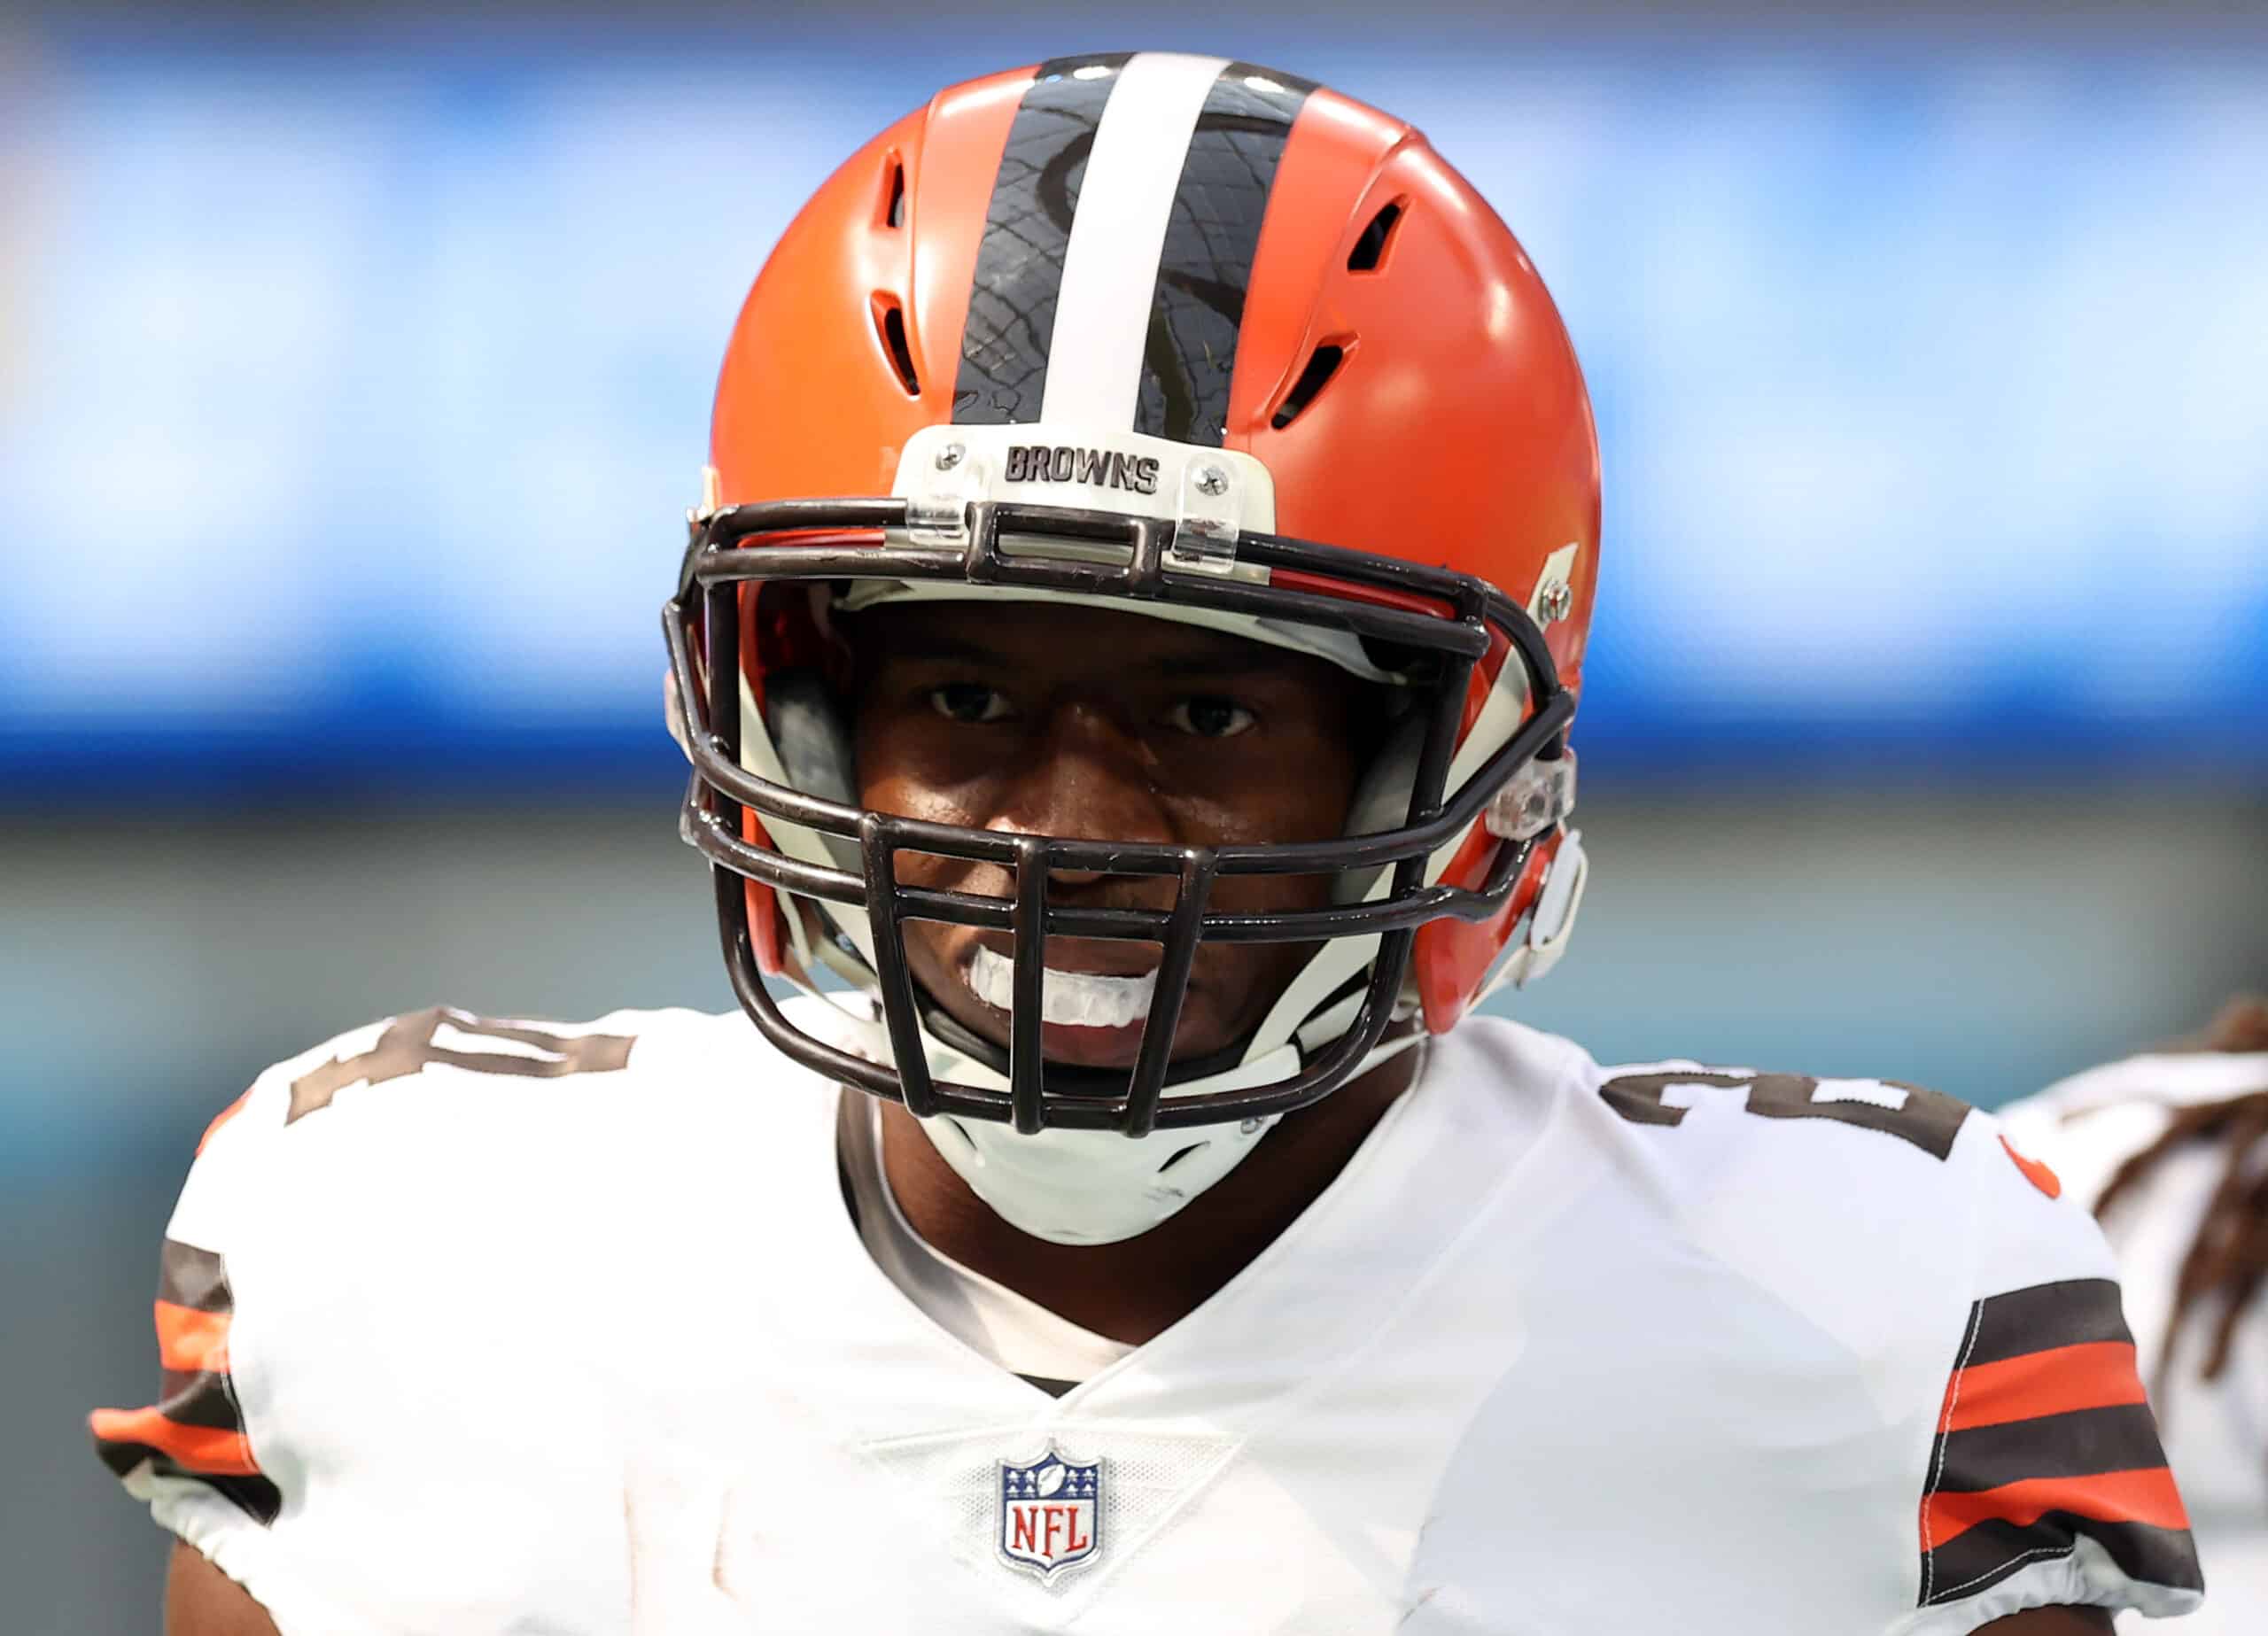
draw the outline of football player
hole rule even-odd
[[[2257,1299],[2268,1268],[2268,999],[2233,999],[2200,1036],[2077,1074],[2001,1113],[2025,1151],[2050,1159],[2078,1198],[2094,1206],[2117,1256],[2146,1378],[2163,1408],[2168,1450],[2194,1516],[2199,1546],[2215,1586],[2211,1605],[2171,1627],[2187,1636],[2240,1636],[2268,1623],[2268,1316]]]
[[[682,830],[712,865],[725,959],[744,1015],[617,1014],[573,1028],[429,1011],[377,1023],[270,1070],[205,1141],[170,1229],[158,1313],[166,1395],[94,1423],[106,1460],[175,1535],[175,1629],[201,1636],[433,1631],[1737,1633],[2101,1632],[2112,1608],[2189,1609],[2200,1580],[2093,1221],[1965,1105],[1913,1086],[1663,1062],[1619,1068],[1473,1007],[1559,958],[1585,888],[1569,736],[1600,565],[1597,447],[1574,353],[1534,268],[1491,209],[1407,124],[1292,75],[1219,58],[1142,53],[1066,58],[951,88],[851,157],[794,221],[755,283],[722,368],[706,492],[665,618],[674,725],[693,764]]]

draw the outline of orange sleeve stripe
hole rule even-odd
[[[1940,1430],[1948,1432],[2029,1419],[2077,1410],[2145,1403],[2148,1395],[2135,1367],[2136,1349],[2131,1343],[2092,1342],[2062,1346],[1969,1368],[1956,1376],[1957,1390],[1951,1391]]]
[[[2026,1480],[1973,1493],[1937,1493],[1929,1497],[1923,1518],[1923,1549],[1932,1551],[1978,1524],[1995,1519],[2028,1528],[2047,1512],[2062,1511],[2103,1522],[2140,1524],[2181,1531],[2189,1526],[2186,1510],[2169,1468],[2161,1466],[2145,1469]]]
[[[161,1367],[186,1373],[226,1373],[229,1368],[228,1349],[230,1314],[201,1311],[159,1299],[154,1305],[155,1325]]]
[[[200,1155],[218,1132],[244,1109],[252,1093],[248,1089],[211,1120],[198,1143],[196,1151]]]
[[[133,1410],[97,1409],[89,1418],[93,1435],[102,1442],[142,1446],[159,1451],[188,1470],[214,1476],[252,1476],[260,1474],[244,1432],[237,1430],[186,1427],[173,1422],[154,1407]]]

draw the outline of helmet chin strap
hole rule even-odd
[[[1005,1124],[940,1116],[918,1121],[940,1154],[989,1207],[1019,1230],[1055,1244],[1095,1245],[1126,1241],[1161,1225],[1242,1162],[1278,1120],[1251,1118],[1237,1123],[1153,1131],[1141,1137],[1052,1128],[1024,1136]],[[1271,1052],[1206,1081],[1208,1089],[1269,1083],[1290,1076],[1301,1065],[1297,1044],[1286,1043]],[[933,1073],[973,1083],[1006,1085],[1005,1075],[924,1034]],[[1380,1043],[1363,1060],[1357,1073],[1365,1073],[1423,1039],[1422,1028],[1409,1027]]]

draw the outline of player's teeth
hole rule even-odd
[[[1042,1017],[1045,1023],[1101,1027],[1126,1027],[1147,1016],[1156,984],[1156,971],[1131,978],[1067,972],[1048,966],[1044,973]],[[1013,1010],[1014,962],[981,944],[968,970],[967,983],[973,992],[987,1004],[1004,1012]]]

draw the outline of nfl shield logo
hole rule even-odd
[[[1080,1462],[1068,1459],[1051,1442],[1043,1455],[1028,1463],[999,1462],[1000,1500],[997,1544],[1003,1561],[1049,1580],[1059,1572],[1091,1561],[1099,1550],[1104,1462]]]

